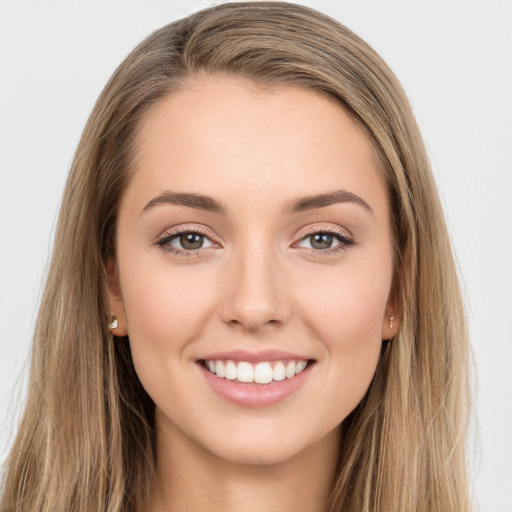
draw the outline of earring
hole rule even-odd
[[[390,329],[393,329],[394,321],[394,317],[392,316],[391,315],[389,325]]]
[[[117,317],[115,316],[113,312],[110,312],[111,317],[111,321],[108,327],[111,331],[118,328],[118,324],[119,324]]]

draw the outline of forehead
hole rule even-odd
[[[232,78],[208,77],[193,82],[187,87],[170,94],[154,106],[140,125],[137,137],[137,154],[132,182],[126,195],[139,202],[167,189],[180,192],[189,191],[241,201],[248,206],[261,207],[266,200],[275,202],[283,201],[290,196],[342,188],[359,195],[371,195],[376,192],[386,196],[383,176],[373,146],[361,127],[336,100],[313,90],[289,86],[280,86],[269,90]]]

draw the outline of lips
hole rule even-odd
[[[254,352],[239,349],[230,351],[213,353],[206,355],[199,360],[226,360],[245,361],[253,363],[256,363],[268,361],[293,360],[313,360],[312,358],[304,354],[299,354],[278,350],[265,350]]]
[[[303,355],[281,351],[267,350],[255,353],[241,350],[210,354],[197,361],[202,374],[212,389],[224,399],[241,406],[260,407],[268,406],[284,400],[298,389],[307,379],[315,360]]]

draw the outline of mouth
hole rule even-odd
[[[220,379],[224,379],[236,383],[247,384],[266,385],[291,379],[300,374],[316,362],[312,359],[289,359],[253,362],[241,360],[225,359],[202,359],[197,362],[211,374]]]
[[[215,394],[237,406],[257,408],[265,407],[289,400],[312,378],[317,361],[305,354],[300,354],[274,349],[260,350],[256,352],[242,349],[237,349],[224,352],[210,353],[195,361],[206,383]]]

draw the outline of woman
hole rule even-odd
[[[141,43],[118,68],[100,96],[82,136],[68,180],[56,234],[54,254],[35,333],[29,398],[7,468],[1,511],[59,511],[280,510],[453,511],[470,510],[466,478],[464,446],[467,411],[467,337],[459,290],[444,220],[422,141],[405,95],[393,74],[371,48],[339,23],[311,9],[277,1],[218,5],[166,26]]]

